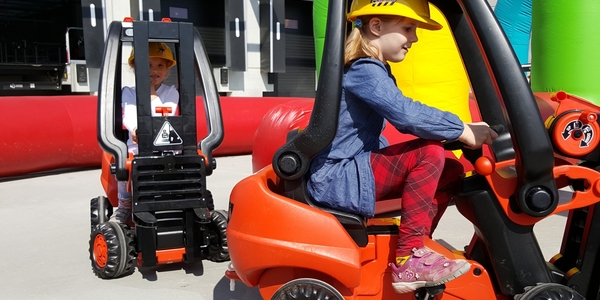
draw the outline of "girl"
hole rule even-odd
[[[151,42],[149,45],[149,51],[151,102],[152,116],[160,116],[156,111],[156,107],[170,107],[172,112],[167,115],[175,115],[179,100],[179,95],[175,86],[164,85],[163,81],[167,78],[170,68],[176,65],[172,52],[168,46],[163,43]],[[137,117],[136,94],[135,87],[124,87],[122,91],[123,125],[129,132],[129,137],[127,143],[128,151],[134,155],[138,155],[137,134]],[[128,182],[120,181],[118,184],[118,208],[111,217],[111,221],[119,222],[125,224],[132,225],[131,193],[128,187]],[[127,63],[134,69],[134,52],[133,49]]]
[[[373,217],[376,200],[402,197],[401,221],[396,252],[396,262],[391,265],[393,273],[393,287],[399,293],[410,292],[424,286],[435,286],[449,281],[467,272],[471,268],[466,260],[450,260],[424,246],[424,237],[429,236],[449,202],[449,197],[434,197],[437,190],[458,179],[463,172],[462,165],[453,159],[446,162],[442,140],[462,142],[467,148],[475,149],[490,143],[498,136],[486,123],[465,124],[456,115],[427,106],[404,96],[396,86],[388,62],[401,62],[417,40],[416,27],[432,30],[442,29],[441,25],[430,18],[428,2],[424,0],[381,1],[377,0],[354,0],[347,18],[355,25],[346,42],[342,98],[337,132],[331,146],[314,157],[310,164],[308,187],[309,194],[318,202],[336,209]],[[390,146],[381,134],[386,119],[399,131],[416,135],[418,139]]]

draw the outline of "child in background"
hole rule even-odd
[[[179,95],[175,86],[164,85],[163,82],[169,74],[169,69],[176,64],[171,50],[165,43],[154,42],[149,43],[150,89],[150,96],[152,116],[160,116],[161,114],[156,112],[156,107],[170,107],[172,112],[167,115],[175,115],[179,101]],[[123,126],[129,131],[129,137],[127,141],[128,152],[136,155],[138,154],[137,135],[137,117],[136,94],[135,87],[123,87],[122,92]],[[118,208],[111,217],[110,221],[126,224],[132,224],[132,198],[131,193],[128,187],[128,182],[120,181],[118,184]],[[133,49],[127,63],[134,69],[134,52]]]
[[[424,0],[383,1],[378,0],[353,0],[348,19],[355,24],[347,39],[345,51],[345,67],[342,85],[342,95],[337,132],[332,144],[312,159],[309,170],[308,191],[315,201],[336,209],[370,217],[374,215],[375,202],[379,200],[402,197],[401,219],[395,263],[390,263],[393,273],[393,286],[397,293],[411,292],[421,287],[439,285],[460,276],[470,269],[470,264],[464,260],[450,260],[424,246],[424,236],[430,236],[451,197],[436,195],[436,191],[457,180],[463,172],[462,165],[454,160],[446,160],[442,141],[460,141],[469,149],[479,148],[484,144],[490,144],[498,136],[485,122],[464,124],[456,115],[420,103],[404,96],[397,87],[388,62],[401,62],[413,44],[418,41],[416,33],[417,27],[430,30],[442,29],[441,25],[430,18],[428,2]],[[390,146],[381,134],[386,119],[399,131],[416,135],[418,139]]]

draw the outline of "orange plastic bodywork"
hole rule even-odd
[[[233,206],[227,229],[227,236],[231,260],[235,262],[234,267],[243,282],[250,286],[257,286],[263,271],[270,268],[287,268],[310,269],[329,274],[348,287],[353,288],[359,285],[361,276],[360,271],[361,259],[359,249],[345,230],[333,215],[279,195],[271,191],[267,185],[275,185],[275,175],[271,167],[267,167],[237,184],[232,191],[229,204]]]
[[[397,240],[397,235],[384,234],[370,235],[366,246],[359,248],[334,216],[326,212],[282,196],[272,191],[276,178],[272,167],[268,166],[237,184],[230,195],[230,217],[227,230],[228,244],[231,259],[235,272],[231,271],[226,272],[227,278],[240,280],[250,287],[258,286],[263,299],[270,299],[279,287],[292,279],[303,278],[320,279],[332,285],[347,299],[414,299],[414,294],[397,294],[391,286],[392,276],[389,264],[394,259]],[[490,277],[486,270],[476,262],[471,261],[472,267],[468,273],[446,284],[443,299],[506,299],[495,294]],[[450,251],[434,241],[426,238],[425,245],[449,257],[465,257]],[[394,225],[393,219],[372,219],[371,223]]]
[[[174,263],[183,262],[186,252],[185,248],[173,248],[175,249],[156,250],[156,263],[157,265]],[[143,266],[143,253],[138,253],[137,258],[137,262],[139,266]]]
[[[600,142],[600,126],[597,119],[600,112],[600,107],[573,95],[561,91],[550,95],[550,99],[558,104],[554,113],[546,122],[546,126],[552,129],[550,136],[555,147],[563,153],[569,156],[576,157],[581,157],[593,152]]]
[[[564,139],[560,136],[566,124],[573,120],[585,119],[584,124],[590,124],[597,135],[600,134],[600,128],[596,120],[597,116],[596,112],[600,111],[599,107],[579,98],[563,92],[556,93],[537,93],[538,107],[541,103],[546,105],[543,111],[548,112],[550,108],[554,109],[554,114],[547,116],[546,126],[549,128],[555,121],[554,130],[550,134],[555,146],[564,153],[574,156],[586,155],[590,150],[575,149],[580,140],[574,138]],[[514,194],[517,184],[517,177],[514,159],[500,162],[495,162],[491,157],[480,157],[475,164],[475,171],[486,178],[505,213],[514,222],[521,225],[532,225],[546,217],[534,217],[521,213],[514,212],[510,207],[509,198]],[[600,196],[600,172],[587,168],[575,165],[576,160],[556,154],[553,172],[558,188],[566,186],[570,180],[583,179],[587,181],[588,188],[583,191],[575,191],[569,201],[560,203],[550,215],[591,205],[597,203]],[[598,144],[598,136],[596,135],[590,143],[590,148],[595,148]],[[562,116],[557,121],[556,116]]]
[[[533,225],[546,217],[535,217],[520,213],[514,212],[510,207],[509,198],[513,195],[517,185],[517,176],[515,166],[515,160],[508,160],[500,162],[493,162],[489,157],[483,157],[478,160],[486,160],[486,163],[476,163],[475,166],[478,173],[484,174],[487,181],[491,187],[501,206],[508,217],[514,222],[521,225]],[[557,214],[561,212],[589,206],[598,202],[600,195],[600,172],[588,168],[575,165],[564,164],[562,165],[556,165],[553,170],[554,177],[561,188],[565,185],[560,182],[565,182],[566,180],[585,179],[588,183],[589,188],[584,191],[575,191],[569,201],[560,203],[550,215]],[[489,174],[489,167],[494,171]],[[477,169],[481,166],[482,170]]]
[[[158,250],[156,252],[157,264],[167,264],[180,262],[184,261],[184,257],[186,253],[186,252],[185,248],[181,248]]]
[[[561,152],[574,157],[580,157],[588,154],[597,147],[599,140],[593,133],[600,134],[600,127],[596,121],[597,115],[594,113],[575,111],[571,112],[567,112],[562,115],[553,122],[554,129],[551,133],[551,137],[555,145]],[[573,128],[572,125],[577,122],[581,122],[581,119],[587,120],[591,120],[591,122],[583,123],[584,128]],[[576,132],[580,134],[578,135],[571,133]]]
[[[101,170],[100,181],[108,199],[113,207],[118,207],[118,196],[117,198],[118,190],[118,186],[117,181],[114,174],[111,174],[110,169],[111,163],[114,163],[114,158],[108,153],[104,152],[102,153]],[[126,162],[126,168],[131,172],[131,163],[133,159],[133,155],[129,152],[129,156]]]
[[[101,170],[100,181],[108,199],[113,207],[117,207],[118,203],[118,197],[117,199],[118,189],[117,182],[115,177],[110,171],[110,164],[114,162],[114,158],[109,154],[104,152],[102,153]]]

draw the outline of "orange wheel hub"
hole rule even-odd
[[[108,251],[105,239],[103,235],[101,234],[97,234],[94,240],[94,258],[98,267],[103,268],[106,266],[108,255]]]

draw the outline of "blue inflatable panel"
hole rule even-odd
[[[532,0],[498,0],[495,9],[495,13],[500,23],[512,45],[515,52],[521,64],[525,64],[530,62],[529,59],[530,37],[532,24]]]

